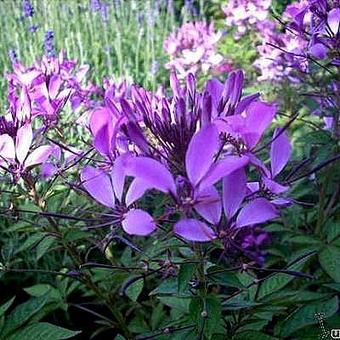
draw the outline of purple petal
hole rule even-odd
[[[37,77],[41,75],[41,72],[37,70],[32,70],[25,73],[21,73],[20,70],[17,75],[19,80],[22,84],[26,86],[30,86],[33,80],[37,78]]]
[[[39,164],[40,164],[46,161],[50,155],[52,153],[53,149],[52,147],[47,145],[48,146],[41,146],[32,151],[28,156],[24,163],[24,167],[27,168],[34,165]]]
[[[194,219],[183,219],[176,223],[174,227],[174,233],[188,240],[192,241],[203,242],[210,241],[216,238],[214,231],[204,223]]]
[[[229,175],[223,178],[223,206],[225,214],[230,220],[235,214],[239,208],[246,194],[247,189],[246,184],[246,179],[247,181],[246,175],[244,169],[241,168],[233,172]]]
[[[235,78],[233,88],[230,95],[230,102],[231,106],[235,107],[235,105],[239,102],[241,95],[243,87],[244,80],[244,76],[243,71],[239,70],[236,70],[235,73]]]
[[[126,213],[123,221],[122,222],[122,226],[125,232],[131,235],[145,236],[153,232],[156,228],[156,224],[152,217],[146,212],[140,209],[132,209]]]
[[[189,144],[188,149],[186,153],[186,168],[188,177],[193,186],[197,184],[207,172],[213,162],[213,155],[217,152],[219,145],[219,139],[218,130],[215,125],[209,124],[204,127],[197,133],[193,136]]]
[[[33,135],[32,128],[30,124],[26,124],[20,128],[17,133],[16,142],[16,156],[18,160],[21,164],[23,163],[27,155],[33,139]]]
[[[126,169],[128,164],[128,160],[132,156],[128,153],[121,155],[115,159],[111,175],[113,188],[115,194],[117,198],[120,202],[122,202],[122,198],[125,180],[126,174]]]
[[[108,156],[111,152],[111,146],[113,134],[113,128],[114,124],[112,114],[106,109],[102,108],[97,110],[92,113],[90,121],[90,128],[93,135],[94,139],[93,143],[96,149],[101,153]]]
[[[242,113],[246,110],[251,103],[257,100],[260,96],[260,94],[259,93],[255,93],[247,96],[243,98],[242,99],[238,104],[235,110],[235,115],[241,114]]]
[[[55,99],[59,93],[62,82],[62,80],[60,76],[55,74],[53,75],[52,75],[49,81],[48,88],[49,96],[51,99]]]
[[[222,178],[243,167],[247,165],[249,158],[246,156],[237,157],[239,156],[227,156],[227,157],[215,163],[210,169],[207,174],[202,180],[198,186],[202,189],[212,186]]]
[[[337,36],[339,30],[340,22],[340,8],[334,8],[328,13],[328,17],[327,21],[330,28],[335,37],[336,36]]]
[[[271,173],[270,172],[267,168],[262,161],[253,154],[249,152],[249,153],[246,154],[249,158],[250,163],[256,167],[261,173],[262,171],[264,175],[268,177],[271,177]]]
[[[129,206],[143,196],[145,192],[149,189],[150,189],[149,185],[144,181],[140,179],[136,178],[132,182],[126,194],[125,202],[127,206]]]
[[[52,177],[58,170],[57,166],[51,163],[44,163],[41,167],[41,175],[43,178],[48,179]]]
[[[271,170],[273,178],[280,173],[287,163],[291,155],[292,149],[289,139],[285,132],[284,132],[272,142],[271,149]],[[276,129],[273,135],[274,139],[280,131],[280,129]]]
[[[27,88],[24,86],[22,89],[20,97],[20,109],[21,110],[17,111],[17,118],[22,122],[24,122],[28,120],[31,116],[31,101],[28,94]]]
[[[207,92],[205,92],[202,100],[203,100],[202,114],[201,123],[202,126],[205,126],[211,123],[212,113],[212,100],[211,95]]]
[[[267,189],[271,192],[276,194],[280,194],[288,190],[289,188],[289,186],[284,186],[266,177],[263,177],[263,181]]]
[[[129,159],[128,164],[126,168],[126,174],[142,180],[151,188],[159,190],[166,193],[169,192],[176,193],[176,188],[174,180],[171,174],[163,164],[153,159],[146,157],[134,157]]]
[[[85,64],[80,67],[79,68],[75,76],[75,77],[77,81],[77,82],[81,82],[85,77],[90,68],[91,67],[87,64]]]
[[[100,203],[108,207],[113,208],[115,201],[114,195],[111,183],[109,176],[103,171],[90,166],[86,166],[81,172],[81,175],[80,175],[82,183],[87,192],[96,200]]]
[[[277,198],[273,200],[271,200],[271,203],[279,207],[287,207],[292,205],[293,203],[294,205],[294,201],[289,199],[278,197],[280,198]]]
[[[131,141],[136,144],[143,153],[148,154],[149,152],[148,142],[142,132],[140,127],[134,122],[131,122],[131,121],[126,124],[127,130],[128,135]]]
[[[217,109],[221,98],[224,86],[223,85],[219,80],[215,79],[211,79],[210,81],[209,79],[206,85],[206,91],[211,95],[212,103],[215,109]]]
[[[263,198],[258,198],[246,205],[240,212],[237,218],[236,223],[236,227],[240,228],[241,227],[262,223],[277,217],[278,213],[277,211],[269,201]]]
[[[180,84],[176,74],[175,72],[171,72],[170,77],[170,86],[172,90],[174,97],[177,98],[180,96],[181,90]]]
[[[249,194],[257,192],[260,190],[260,183],[258,182],[248,182],[247,185],[247,189],[249,193]]]
[[[327,55],[328,49],[324,44],[320,43],[314,43],[309,49],[309,51],[312,55],[313,56],[318,59],[325,59]]]
[[[15,148],[13,139],[7,134],[2,134],[4,135],[0,135],[0,162],[4,159],[9,160],[11,161],[15,159]]]
[[[253,147],[257,144],[263,133],[270,124],[274,118],[276,111],[276,106],[272,105],[262,102],[254,102],[249,105],[247,112],[246,121],[247,128],[243,136],[246,143],[249,149]]]
[[[213,224],[218,224],[219,220],[220,222],[222,207],[220,197],[218,192],[215,187],[211,186],[213,187],[206,188],[198,193],[195,199],[198,203],[195,204],[194,207],[197,213],[209,222]]]

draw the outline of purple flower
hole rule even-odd
[[[18,59],[16,51],[14,49],[10,49],[8,53],[8,55],[12,64],[14,64],[18,63]]]
[[[34,33],[38,30],[39,26],[40,25],[35,24],[34,25],[30,25],[28,29],[30,31],[28,32]]]
[[[13,73],[5,75],[9,81],[10,95],[10,102],[14,105],[17,100],[17,92],[20,92],[23,86],[31,103],[31,113],[32,117],[39,116],[43,116],[47,126],[51,123],[55,123],[64,106],[70,101],[75,111],[76,108],[73,102],[78,101],[78,106],[89,97],[91,89],[88,84],[84,85],[84,78],[89,68],[86,64],[76,69],[76,62],[74,61],[65,59],[64,53],[62,51],[58,57],[51,57],[45,56],[40,60],[36,60],[32,66],[26,67],[18,62],[13,65]],[[13,112],[17,112],[14,108]]]
[[[138,201],[150,190],[156,190],[168,197],[165,215],[175,219],[171,230],[178,236],[193,242],[206,242],[219,239],[227,246],[231,236],[245,228],[250,230],[277,217],[281,191],[276,179],[289,159],[291,148],[286,135],[279,130],[274,133],[271,155],[271,170],[267,169],[258,156],[255,148],[276,115],[276,106],[258,100],[259,94],[242,96],[244,76],[242,71],[233,71],[224,84],[215,79],[208,81],[202,92],[197,90],[194,75],[188,74],[185,85],[181,85],[175,73],[170,75],[171,96],[166,96],[163,91],[153,93],[134,85],[124,88],[121,94],[116,86],[110,86],[101,107],[96,108],[91,115],[89,125],[93,138],[93,145],[105,159],[105,168],[109,175],[103,170],[83,170],[97,175],[98,181],[91,180],[93,186],[88,186],[89,177],[82,175],[85,188],[95,200],[110,208],[115,223],[120,223],[125,231],[132,235],[147,235],[156,230],[156,222],[149,214],[137,208]],[[253,248],[262,246],[264,236],[259,233],[253,235],[249,232],[254,237],[242,238],[240,248],[257,255]],[[247,167],[252,167],[259,176],[261,183],[247,183]],[[261,190],[264,182],[269,187]],[[223,183],[223,192],[219,189]]]
[[[327,1],[303,0],[305,1],[296,2],[288,6],[284,13],[284,17],[289,20],[288,24],[291,30],[292,30],[303,39],[307,42],[307,46],[304,46],[306,55],[307,53],[317,59],[326,59],[329,55],[331,59],[334,54],[333,52],[339,49],[340,35],[339,29],[340,23],[340,14],[339,1]]]
[[[90,3],[90,4],[92,11],[97,12],[101,10],[102,5],[100,0],[91,0]]]
[[[216,50],[216,45],[222,36],[221,32],[216,32],[213,23],[197,22],[184,23],[176,32],[170,34],[168,38],[164,42],[164,48],[170,57],[170,61],[166,64],[166,68],[175,70],[181,79],[185,78],[190,73],[195,74],[200,71],[206,74],[211,69],[218,67],[223,62],[223,58]]]
[[[267,20],[271,4],[271,0],[229,0],[227,5],[223,7],[223,11],[226,17],[226,25],[233,28],[236,27],[236,31],[234,35],[236,39],[237,39],[246,34],[247,32],[252,30],[257,27],[258,24],[263,22]]]
[[[33,134],[31,125],[27,123],[18,129],[15,138],[14,138],[7,134],[0,134],[0,165],[2,169],[4,169],[12,174],[15,181],[17,181],[22,174],[29,168],[38,164],[40,164],[46,161],[52,151],[50,146],[40,146],[32,149]]]
[[[55,55],[54,37],[54,33],[52,30],[48,30],[47,32],[46,30],[44,43],[45,55],[48,57],[54,57]]]
[[[114,182],[114,178],[110,178],[104,171],[88,166],[82,170],[81,175],[82,184],[86,190],[95,200],[109,208],[112,209],[113,223],[121,223],[123,229],[126,233],[134,235],[145,236],[153,232],[156,228],[156,224],[153,218],[146,211],[139,209],[131,208],[122,201],[122,195],[116,196],[117,188],[112,185]],[[118,201],[116,205],[116,200]]]
[[[303,50],[306,46],[306,42],[303,38],[288,31],[284,33],[278,31],[278,27],[274,22],[267,21],[260,24],[261,30],[262,44],[257,47],[259,58],[254,62],[254,66],[259,69],[261,75],[257,80],[264,81],[269,81],[280,82],[288,78],[296,83],[297,78],[294,71],[306,72],[307,68],[307,60],[304,56]]]
[[[22,3],[22,10],[25,17],[33,17],[34,13],[34,9],[30,1],[28,0],[23,0]]]

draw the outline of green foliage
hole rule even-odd
[[[250,86],[245,92],[260,88],[268,99],[280,102],[280,111],[275,124],[282,127],[295,112],[300,114],[287,130],[295,146],[292,160],[280,176],[279,181],[291,181],[294,185],[287,194],[298,202],[291,207],[282,209],[282,218],[262,226],[271,234],[271,242],[267,249],[266,263],[261,267],[240,257],[235,259],[222,244],[203,245],[201,249],[172,237],[168,221],[158,238],[137,238],[124,234],[118,226],[111,225],[107,228],[85,229],[107,211],[92,204],[73,183],[78,183],[77,173],[71,169],[70,178],[57,177],[51,188],[49,181],[37,184],[37,193],[44,199],[45,207],[38,206],[20,182],[16,187],[1,182],[1,210],[0,221],[0,281],[3,292],[0,308],[0,339],[64,339],[81,336],[85,338],[142,339],[149,336],[158,339],[210,339],[263,340],[313,338],[318,330],[315,313],[324,313],[328,327],[339,325],[337,296],[340,291],[339,163],[332,163],[315,171],[317,167],[339,153],[339,145],[332,132],[322,129],[319,117],[310,116],[316,105],[287,83],[279,85],[258,85],[252,64],[256,56],[257,36],[251,34],[235,42],[230,30],[222,40],[218,50],[236,66],[245,69]],[[35,16],[27,21],[20,21],[21,1],[0,1],[0,12],[12,14],[1,16],[0,70],[9,71],[8,48],[15,48],[24,63],[28,64],[43,52],[43,34],[48,28],[55,31],[57,49],[65,48],[69,56],[94,67],[93,79],[98,83],[104,76],[132,76],[136,82],[151,88],[167,84],[168,75],[162,66],[167,60],[162,45],[166,35],[188,17],[181,1],[175,1],[175,16],[165,10],[155,17],[149,16],[156,1],[118,1],[120,9],[110,10],[110,23],[103,22],[100,15],[89,10],[87,1],[60,1],[34,0]],[[220,11],[223,0],[195,1],[195,6],[211,20],[217,19],[217,27],[224,28],[224,18]],[[86,147],[81,131],[71,125],[73,112],[68,112],[60,119],[69,143]],[[142,203],[156,216],[160,216],[160,196],[151,192]],[[287,1],[274,1],[274,12],[281,13]],[[29,33],[26,25],[37,22],[40,26],[36,33]],[[149,71],[154,60],[160,63],[160,70],[154,75]],[[37,215],[43,210],[63,215],[58,217]],[[145,15],[141,24],[139,15]],[[156,22],[150,26],[150,18]]]

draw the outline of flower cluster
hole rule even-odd
[[[259,24],[261,35],[262,43],[256,48],[259,56],[253,65],[259,70],[261,74],[257,79],[261,81],[269,81],[280,82],[285,79],[295,82],[299,80],[295,71],[297,70],[303,73],[307,71],[308,65],[307,60],[304,55],[303,51],[306,45],[306,41],[302,38],[288,31],[280,33],[278,24],[271,21],[267,21]]]
[[[310,62],[316,59],[328,59],[330,63],[337,66],[340,62],[338,54],[340,46],[340,33],[339,29],[340,19],[340,10],[338,1],[328,1],[302,0],[302,1],[289,4],[283,14],[284,20],[288,22],[283,33],[281,32],[279,24],[270,21],[262,22],[259,26],[262,39],[262,44],[258,47],[259,59],[255,61],[255,66],[261,71],[261,75],[258,80],[264,80],[281,81],[288,76],[293,81],[298,80],[298,74],[308,72]]]
[[[234,35],[236,39],[237,39],[244,35],[248,32],[254,29],[260,30],[260,27],[258,25],[268,20],[268,15],[271,4],[271,0],[230,0],[227,5],[223,7],[223,11],[226,17],[226,25],[232,28],[236,27],[236,31]]]
[[[304,0],[292,4],[287,7],[284,13],[284,17],[288,20],[288,27],[298,35],[307,41],[306,52],[316,59],[324,59],[328,58],[330,62],[336,65],[340,65],[340,61],[338,53],[340,46],[340,33],[339,29],[340,23],[340,2],[337,0],[331,1],[323,0],[319,1],[313,0]]]
[[[41,60],[37,60],[31,67],[26,67],[14,59],[13,72],[7,75],[9,89],[8,96],[8,113],[0,118],[0,164],[1,170],[10,173],[15,182],[22,177],[27,177],[30,169],[35,166],[46,162],[50,156],[60,161],[60,152],[56,151],[56,145],[42,145],[46,131],[57,123],[60,112],[69,101],[73,109],[77,108],[82,102],[88,100],[88,94],[92,92],[86,88],[89,86],[84,84],[84,78],[89,68],[86,64],[77,69],[75,61],[67,60],[62,51],[57,58],[44,56]],[[46,163],[42,172],[46,172],[50,163]],[[37,127],[42,120],[43,126]],[[51,165],[48,172],[52,173]]]
[[[125,232],[132,235],[148,235],[158,229],[163,221],[174,220],[172,231],[176,236],[191,241],[205,242],[219,239],[227,247],[237,246],[249,250],[262,243],[261,239],[243,239],[237,244],[237,235],[243,227],[252,228],[278,216],[279,208],[291,202],[282,196],[288,190],[287,186],[278,183],[277,178],[287,163],[291,153],[290,143],[283,129],[275,130],[272,140],[270,153],[271,161],[270,169],[258,158],[257,147],[263,134],[275,117],[276,106],[260,101],[257,93],[242,97],[243,75],[242,70],[231,73],[224,85],[215,79],[208,81],[202,93],[197,90],[194,75],[188,74],[185,86],[181,86],[176,75],[172,73],[170,81],[173,94],[170,98],[161,93],[154,94],[134,85],[130,87],[129,95],[114,102],[110,100],[92,113],[89,124],[93,137],[93,145],[106,160],[97,167],[88,165],[81,171],[81,183],[90,195],[101,204],[111,209],[114,223],[120,224]],[[165,195],[164,214],[157,218],[139,207],[140,200],[150,189]],[[248,181],[247,174],[250,170],[256,180]],[[259,231],[254,231],[254,235],[260,235]]]
[[[52,57],[45,56],[40,60],[35,61],[32,66],[27,67],[18,62],[12,65],[13,69],[12,73],[7,74],[7,78],[9,82],[9,93],[8,97],[10,104],[10,108],[13,108],[12,114],[15,114],[16,106],[18,99],[18,93],[24,88],[31,106],[31,117],[42,116],[45,122],[46,126],[56,121],[60,112],[69,100],[74,111],[82,102],[87,102],[91,86],[84,82],[86,74],[89,68],[89,65],[83,65],[78,68],[76,61],[66,59],[62,50],[57,57],[51,56]]]
[[[224,59],[216,50],[216,45],[222,36],[221,32],[216,32],[213,23],[199,22],[190,22],[184,24],[175,32],[170,34],[164,43],[164,49],[170,55],[170,60],[166,65],[166,69],[174,69],[178,74],[179,78],[183,79],[190,73],[195,74],[200,71],[204,74],[219,67],[224,64]]]
[[[39,142],[38,134],[33,134],[31,119],[32,108],[28,95],[26,86],[21,89],[21,97],[16,101],[11,103],[11,112],[5,116],[0,117],[0,168],[5,171],[11,173],[14,181],[18,181],[20,177],[26,174],[29,169],[34,166],[45,162],[48,158],[52,150],[49,145],[37,145]]]

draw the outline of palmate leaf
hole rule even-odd
[[[34,323],[20,329],[7,338],[7,340],[16,340],[20,339],[31,340],[54,340],[69,339],[82,332],[80,331],[74,331],[64,328],[45,322],[37,322],[39,323]]]

